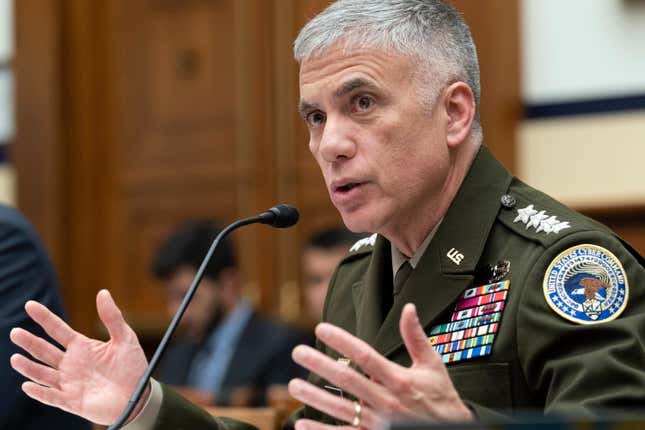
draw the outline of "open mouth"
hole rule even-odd
[[[349,183],[338,187],[337,190],[339,192],[347,192],[361,185],[360,183]]]

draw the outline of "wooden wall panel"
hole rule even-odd
[[[515,0],[449,0],[464,16],[471,30],[479,55],[481,82],[481,121],[484,132],[484,142],[504,165],[512,171],[515,167],[515,129],[522,117],[522,109],[520,87],[519,2]]]
[[[236,120],[239,104],[235,87],[236,47],[234,37],[222,37],[237,33],[236,4],[232,1],[202,1],[172,2],[160,0],[143,2],[111,1],[111,27],[123,29],[112,34],[110,51],[113,75],[118,77],[113,100],[114,127],[117,132],[113,145],[112,187],[116,196],[111,217],[113,225],[113,252],[111,288],[134,323],[142,331],[161,325],[163,304],[157,285],[148,272],[150,259],[161,240],[186,219],[219,219],[223,224],[243,215],[238,206],[240,177],[254,173],[239,167],[236,145]]]
[[[276,169],[275,125],[273,102],[275,95],[273,85],[275,73],[274,46],[274,29],[271,17],[278,0],[258,2],[251,0],[240,0],[235,2],[236,29],[235,36],[235,86],[237,93],[236,129],[238,133],[236,141],[237,156],[240,170],[247,173],[240,177],[238,199],[240,210],[245,216],[252,215],[267,209],[278,202],[276,183],[279,173]],[[278,267],[281,256],[278,250],[278,239],[289,232],[276,230],[265,226],[257,226],[241,230],[236,237],[241,250],[240,259],[246,274],[247,294],[253,294],[261,309],[269,311],[275,308],[280,278]]]
[[[62,174],[64,170],[63,117],[61,107],[64,96],[60,84],[63,72],[61,55],[64,48],[62,40],[61,1],[20,0],[14,2],[16,43],[14,66],[16,85],[16,142],[11,149],[11,159],[17,167],[18,205],[29,217],[40,233],[59,272],[67,257],[64,248],[63,226],[65,221],[66,196]]]
[[[196,174],[211,177],[211,172],[224,170],[234,182],[235,163],[235,125],[236,103],[234,89],[234,48],[232,39],[221,35],[234,33],[233,2],[187,2],[185,6],[162,6],[166,2],[113,2],[117,11],[116,20],[125,26],[140,29],[136,33],[120,32],[115,34],[115,63],[124,79],[120,81],[117,115],[117,121],[126,139],[118,141],[117,153],[128,185],[138,179],[132,178],[143,171],[143,179],[152,175],[169,175],[169,181],[191,180]],[[152,176],[151,184],[165,178]]]

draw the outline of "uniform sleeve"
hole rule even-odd
[[[187,400],[172,390],[162,384],[163,398],[159,413],[152,429],[153,430],[173,430],[180,429],[203,430],[257,430],[255,427],[249,424],[227,418],[214,417],[207,412]]]
[[[536,262],[529,275],[524,286],[516,324],[519,357],[527,385],[535,396],[544,400],[544,414],[587,416],[597,416],[608,410],[626,412],[644,407],[645,400],[645,269],[638,257],[626,249],[618,239],[607,233],[599,232],[579,232],[567,236],[550,246]],[[558,314],[545,298],[543,284],[547,271],[551,272],[551,262],[560,258],[563,252],[580,245],[608,251],[614,255],[622,264],[628,285],[626,305],[618,317],[591,324],[582,324],[571,321]]]
[[[138,415],[129,423],[122,427],[122,430],[148,430],[152,428],[159,413],[163,399],[163,391],[159,382],[152,378],[151,378],[149,383],[151,388],[150,396]]]
[[[464,400],[464,402],[468,408],[472,411],[478,422],[483,423],[491,423],[500,424],[513,422],[512,421],[511,417],[493,409],[489,408],[467,400]]]

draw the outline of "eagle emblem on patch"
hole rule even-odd
[[[582,244],[568,249],[556,257],[547,270],[544,278],[543,287],[545,298],[550,307],[560,316],[570,321],[580,324],[591,324],[610,321],[618,317],[624,310],[627,304],[629,292],[629,286],[625,271],[617,257],[606,249],[596,245]]]

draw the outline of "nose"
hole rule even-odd
[[[328,117],[320,140],[319,149],[321,155],[324,160],[330,162],[335,162],[344,159],[350,159],[355,155],[356,149],[355,141],[351,130],[351,126],[339,118]]]

